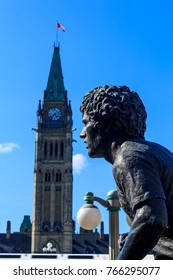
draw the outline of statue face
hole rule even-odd
[[[84,126],[82,131],[80,135],[80,137],[84,139],[84,143],[88,144],[87,145],[86,147],[88,150],[88,155],[93,158],[102,157],[104,156],[104,153],[102,145],[102,138],[99,131],[98,126],[93,120],[89,118],[89,117],[85,112],[82,119],[83,120]]]

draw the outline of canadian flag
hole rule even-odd
[[[64,33],[66,30],[61,24],[57,22],[57,28],[60,28]]]

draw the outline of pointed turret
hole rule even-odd
[[[54,46],[54,51],[51,64],[48,80],[46,89],[45,94],[45,101],[64,101],[66,96],[66,92],[65,91],[63,77],[61,64],[60,57],[60,48],[56,46]]]

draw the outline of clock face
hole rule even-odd
[[[57,120],[61,117],[61,113],[60,109],[56,108],[53,108],[49,110],[48,113],[48,117],[52,120],[56,121]]]

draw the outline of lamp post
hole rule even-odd
[[[50,242],[49,241],[46,245],[46,247],[44,247],[42,251],[44,252],[42,253],[56,253],[56,248],[54,248],[52,243]]]
[[[107,196],[107,200],[105,200],[99,197],[95,197],[93,193],[89,192],[85,194],[84,200],[86,204],[80,208],[77,214],[77,218],[78,222],[82,228],[89,230],[93,229],[93,228],[97,227],[101,220],[101,216],[100,212],[97,207],[93,204],[95,200],[103,206],[106,207],[109,212],[109,259],[111,260],[115,260],[119,253],[118,241],[119,235],[119,217],[118,212],[120,209],[120,205],[119,203],[117,191],[113,190],[112,190],[108,192]]]

